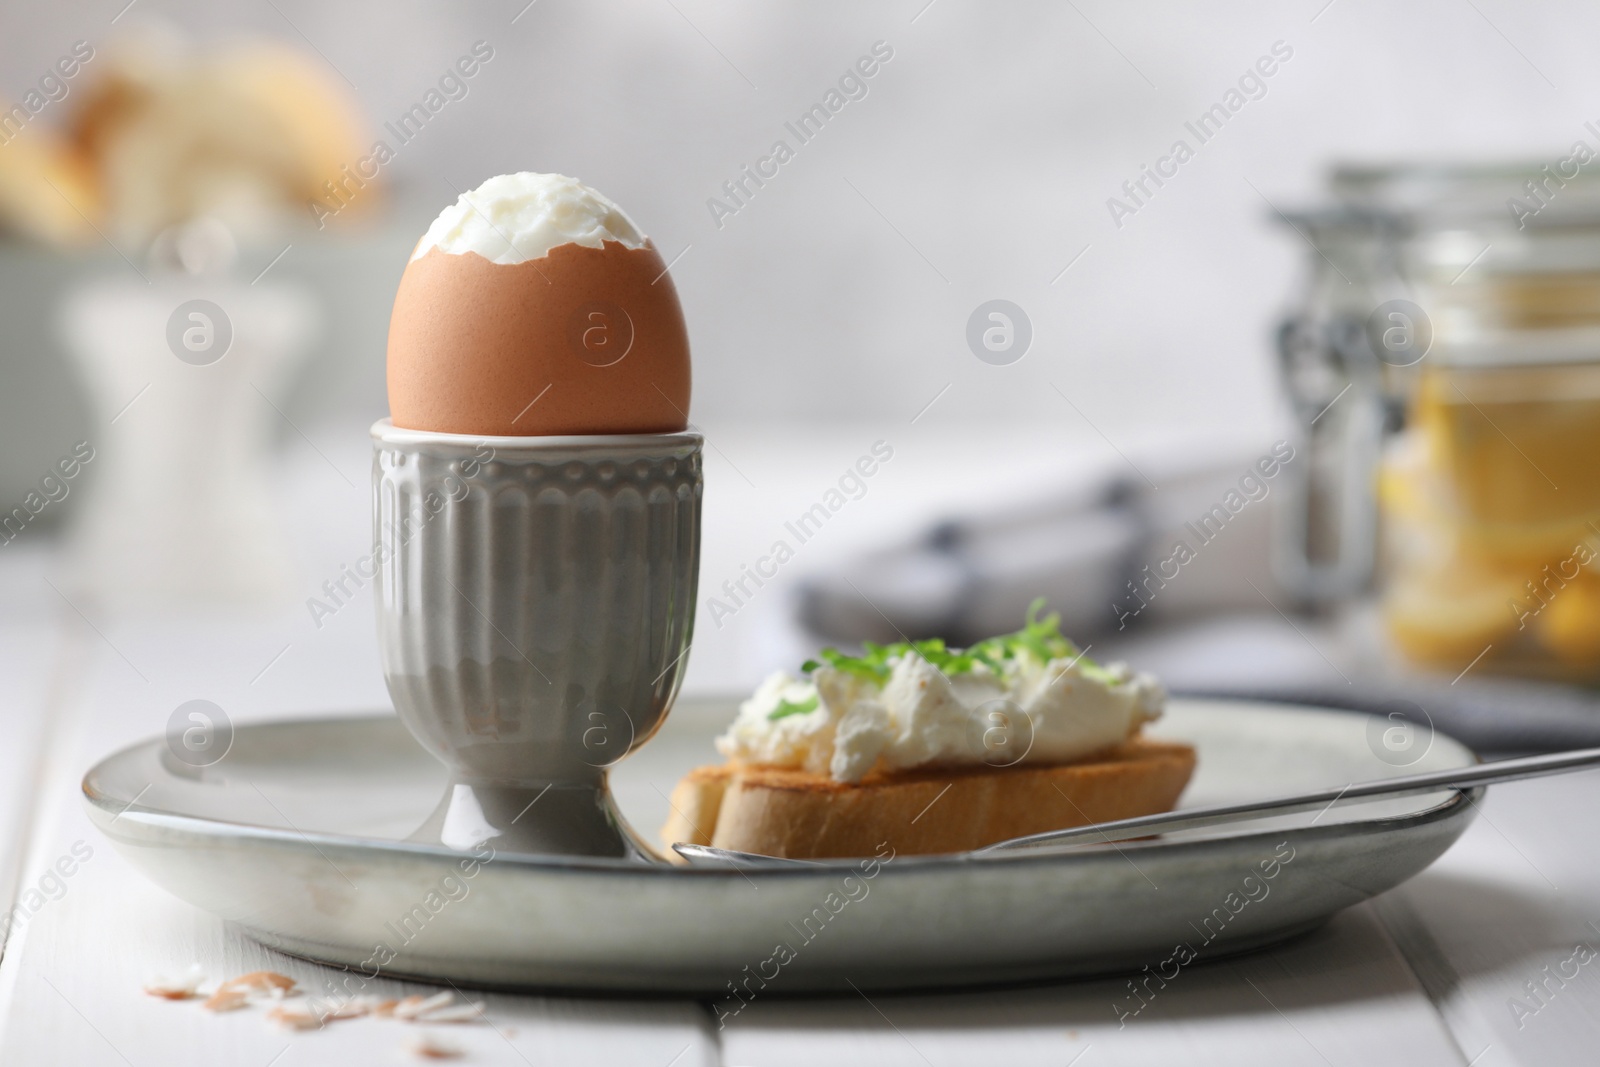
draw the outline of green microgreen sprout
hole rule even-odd
[[[862,654],[853,657],[834,648],[824,648],[819,652],[820,659],[807,660],[801,669],[807,676],[824,664],[881,684],[889,678],[891,660],[909,653],[917,655],[946,675],[970,674],[980,665],[999,676],[1008,664],[1029,655],[1042,664],[1058,659],[1073,659],[1084,675],[1109,684],[1115,684],[1111,674],[1094,661],[1083,655],[1079,647],[1060,633],[1060,614],[1053,612],[1040,617],[1046,601],[1040,596],[1029,605],[1023,629],[984,639],[966,649],[950,649],[940,637],[882,645],[864,641]]]
[[[781,700],[779,704],[768,716],[770,721],[776,721],[794,715],[809,713],[817,708],[819,704],[818,694],[813,693],[808,697],[800,701]]]

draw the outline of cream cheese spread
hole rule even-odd
[[[857,782],[874,769],[889,771],[927,766],[1069,762],[1115,746],[1161,715],[1166,693],[1156,680],[1119,662],[1100,667],[1080,655],[1041,655],[1036,649],[1018,649],[987,662],[964,663],[954,671],[912,648],[897,645],[875,674],[830,663],[815,666],[808,681],[780,671],[766,678],[716,743],[719,753],[738,762],[802,769],[845,782]]]

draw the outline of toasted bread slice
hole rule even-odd
[[[665,844],[685,842],[781,857],[808,858],[869,856],[887,842],[899,855],[966,851],[1018,836],[1171,810],[1190,778],[1197,758],[1189,745],[1136,738],[1082,762],[1045,766],[925,768],[886,774],[876,772],[855,785],[800,770],[730,764],[697,768],[682,779],[671,796],[672,813],[661,834]]]

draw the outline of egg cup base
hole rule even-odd
[[[569,855],[658,862],[654,852],[622,817],[603,776],[594,784],[553,782],[537,785],[453,779],[436,808],[408,840],[491,856],[498,854]]]

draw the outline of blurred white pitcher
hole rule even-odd
[[[89,281],[66,293],[59,326],[97,412],[89,440],[97,454],[94,477],[70,533],[73,586],[109,606],[162,603],[287,601],[292,593],[290,560],[280,518],[274,514],[267,484],[267,455],[288,383],[319,327],[316,301],[301,285],[263,282],[254,285],[224,277],[153,273],[147,284],[132,273]]]

